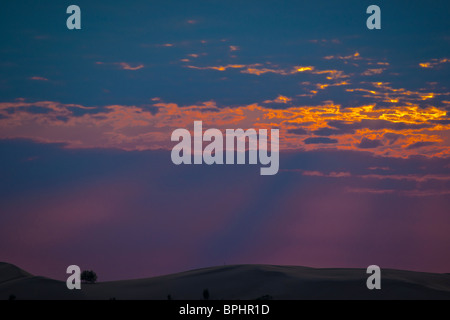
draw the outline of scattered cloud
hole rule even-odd
[[[128,63],[122,62],[118,63],[115,64],[119,65],[123,70],[138,70],[144,68],[144,65],[142,64],[140,64],[136,66],[132,66]]]
[[[333,144],[338,143],[338,140],[324,137],[312,137],[304,140],[304,143],[307,144]]]
[[[30,77],[30,80],[43,81],[48,81],[50,80],[44,77],[36,76],[32,76],[34,77]]]
[[[241,69],[245,67],[245,65],[233,64],[228,64],[230,65],[220,66],[214,66],[200,67],[189,65],[186,67],[193,69],[206,70],[211,69],[209,70],[225,71],[228,69]]]
[[[298,107],[291,105],[283,110],[262,106],[256,103],[237,107],[218,107],[213,100],[190,106],[180,106],[174,103],[165,103],[159,98],[154,98],[150,106],[111,105],[94,108],[48,101],[32,102],[21,101],[0,103],[0,139],[27,138],[42,142],[61,142],[72,148],[90,148],[97,147],[118,148],[128,150],[169,149],[174,145],[170,140],[171,132],[178,127],[191,128],[194,121],[202,120],[206,126],[220,129],[235,128],[276,128],[280,130],[280,150],[302,150],[309,151],[332,147],[338,150],[364,150],[380,156],[397,157],[403,158],[415,155],[421,155],[429,157],[445,157],[450,155],[450,148],[447,136],[450,124],[441,124],[440,120],[446,119],[446,112],[433,107],[423,108],[418,106],[378,108],[374,105],[349,108],[343,108],[330,102],[320,105]],[[279,96],[276,100],[281,104],[288,100]]]
[[[372,140],[365,137],[363,137],[363,138],[359,144],[358,143],[358,148],[363,149],[369,149],[376,148],[383,145],[382,141],[376,139]]]
[[[436,142],[428,141],[421,141],[413,143],[411,145],[407,146],[408,151],[409,150],[419,148],[430,146],[434,145],[435,143]]]
[[[265,100],[264,103],[280,103],[287,104],[288,102],[292,101],[292,99],[288,97],[281,95],[278,96],[278,97],[273,100]]]
[[[308,131],[302,128],[296,128],[294,129],[288,129],[287,132],[289,134],[303,135],[307,135],[308,133]]]
[[[355,53],[350,55],[344,56],[336,55],[335,57],[334,55],[326,56],[323,58],[326,60],[331,60],[335,59],[340,60],[358,60],[362,59],[359,53],[360,52],[355,52]]]
[[[382,68],[378,68],[376,69],[369,69],[363,72],[362,75],[365,76],[379,75],[380,74],[386,69]]]
[[[125,70],[133,70],[131,71],[139,70],[145,67],[143,64],[140,64],[133,66],[129,63],[125,62],[121,62],[107,63],[101,61],[97,61],[96,64],[99,65],[112,65],[119,66],[120,69]]]
[[[421,68],[435,68],[443,64],[448,63],[450,62],[450,59],[446,58],[442,58],[440,59],[433,59],[427,62],[418,63]]]

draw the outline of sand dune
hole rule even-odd
[[[65,299],[84,299],[86,298],[83,291],[72,291],[67,289],[65,282],[60,281],[38,276],[34,276],[27,272],[11,264],[0,262],[0,300],[8,299],[12,295],[21,300],[33,300],[42,299],[46,300]]]
[[[7,281],[24,278],[31,276],[32,275],[19,268],[13,265],[6,263],[0,263],[0,284]]]
[[[309,299],[450,299],[450,275],[382,269],[382,290],[368,290],[366,286],[367,273],[365,269],[322,269],[292,266],[250,265],[237,265],[206,268],[158,277],[142,279],[106,282],[82,285],[82,290],[68,290],[64,282],[42,277],[34,276],[10,264],[0,262],[0,299],[7,299],[12,293],[18,300],[23,299],[153,299],[166,300],[169,293],[173,299],[201,300],[203,289],[208,288],[212,299],[254,299],[267,295],[271,296],[274,300]]]

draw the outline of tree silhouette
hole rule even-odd
[[[208,289],[204,289],[203,294],[204,301],[205,300],[209,300],[210,296],[209,290]]]
[[[95,272],[91,270],[86,270],[81,273],[81,280],[88,283],[95,283],[97,280],[97,276]]]

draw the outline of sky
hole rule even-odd
[[[431,272],[450,272],[450,116],[450,26],[448,1],[184,1],[19,1],[2,2],[0,58],[0,261],[13,263],[35,274],[64,280],[67,266],[74,264],[97,271],[100,281],[148,277],[204,267],[228,264],[269,264],[320,267],[366,267],[375,263],[381,267]],[[279,129],[280,171],[274,176],[261,176],[256,165],[174,165],[171,160],[171,133],[179,127],[192,131],[194,121],[202,121],[204,129]],[[81,8],[81,30],[68,30],[66,8],[74,3]],[[381,8],[381,30],[368,30],[366,7],[374,4]]]

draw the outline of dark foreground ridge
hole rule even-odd
[[[250,265],[235,265],[206,268],[151,278],[83,284],[81,290],[68,290],[65,282],[32,275],[11,264],[0,262],[0,300],[14,299],[19,300],[106,300],[110,299],[125,300],[165,300],[169,298],[175,300],[205,300],[205,289],[207,289],[209,300],[251,300],[262,299],[285,300],[310,299],[450,299],[450,275],[387,269],[382,269],[381,278],[381,290],[369,290],[366,286],[367,275],[365,269],[345,269],[331,268],[323,269],[294,266]]]

